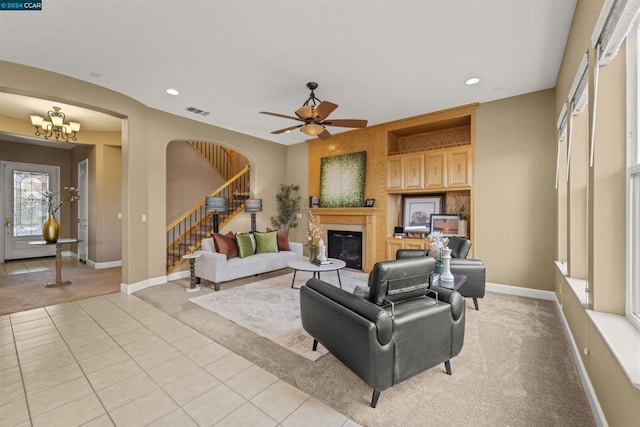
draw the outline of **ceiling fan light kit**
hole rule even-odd
[[[297,129],[309,136],[316,136],[323,140],[330,138],[331,134],[325,127],[330,126],[356,128],[363,128],[367,126],[367,120],[353,119],[347,119],[325,120],[339,105],[326,101],[322,101],[316,97],[314,91],[319,85],[315,82],[309,82],[306,86],[311,92],[309,97],[302,106],[295,111],[297,117],[263,111],[259,113],[303,122],[304,123],[271,132],[273,134],[278,134],[290,132],[292,130]]]

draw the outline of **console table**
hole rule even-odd
[[[71,281],[62,281],[61,274],[62,267],[62,263],[61,246],[64,244],[80,243],[80,240],[73,238],[67,238],[63,239],[60,239],[54,243],[50,243],[43,240],[39,241],[32,241],[27,244],[34,245],[56,245],[56,278],[55,282],[46,283],[45,286],[54,286],[67,285],[71,284]]]

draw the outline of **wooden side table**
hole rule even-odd
[[[55,282],[46,283],[45,286],[47,287],[54,286],[67,285],[71,284],[71,281],[62,281],[61,276],[62,265],[61,248],[62,244],[67,244],[78,243],[82,241],[74,238],[63,238],[56,241],[58,242],[50,243],[43,240],[41,241],[32,241],[27,244],[34,245],[56,245],[56,254],[55,258],[56,262],[56,278]]]
[[[200,290],[200,286],[196,284],[195,267],[195,260],[201,256],[201,255],[197,253],[190,254],[184,255],[183,254],[182,258],[188,260],[190,265],[190,287],[185,289],[186,292],[196,292]]]

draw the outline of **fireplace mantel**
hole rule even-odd
[[[369,273],[373,267],[376,259],[376,236],[377,218],[380,212],[377,208],[356,207],[354,208],[314,208],[310,209],[319,225],[341,224],[348,225],[362,225],[364,229],[363,268],[364,272]]]

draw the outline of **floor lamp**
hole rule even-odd
[[[217,197],[206,197],[205,206],[205,212],[213,212],[212,218],[213,224],[213,232],[218,234],[219,230],[219,212],[227,212],[227,202],[225,197],[215,196]]]
[[[256,212],[262,211],[262,199],[246,199],[245,202],[245,212],[251,213],[251,231],[252,233],[256,232]]]

